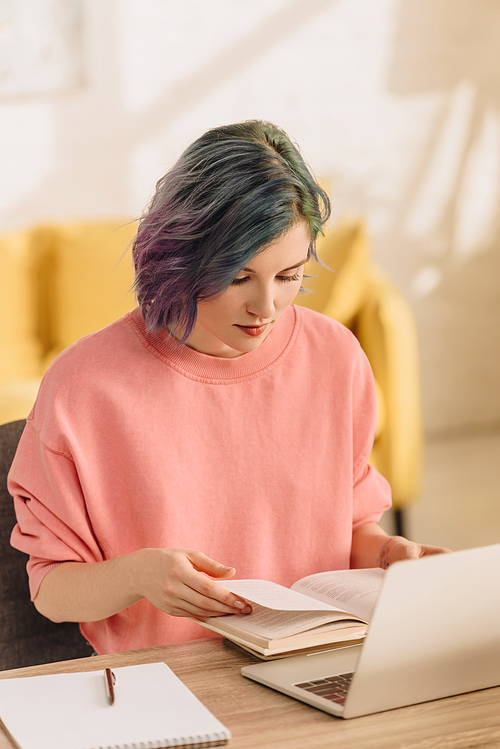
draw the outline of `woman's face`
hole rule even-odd
[[[283,312],[292,302],[299,290],[311,240],[307,223],[301,222],[252,258],[247,267],[238,273],[229,288],[218,297],[199,301],[196,324],[186,343],[190,347],[202,353],[219,357],[236,357],[254,350],[265,340]]]

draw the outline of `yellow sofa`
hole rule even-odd
[[[2,321],[0,332],[0,423],[25,417],[33,404],[41,377],[57,354],[84,335],[104,326],[134,307],[135,301],[131,292],[132,270],[128,248],[136,230],[136,223],[123,221],[103,221],[40,226],[28,231],[13,232],[0,238],[0,313]],[[308,264],[306,272],[314,276],[304,283],[315,291],[297,296],[296,303],[313,308],[349,326],[357,336],[369,359],[375,375],[378,405],[378,427],[371,460],[392,485],[395,509],[399,510],[419,495],[422,471],[422,428],[417,335],[410,307],[391,280],[372,262],[368,238],[363,223],[357,220],[347,220],[330,230],[318,243],[318,254],[329,269],[315,263]]]
[[[0,424],[26,417],[35,399],[41,377],[55,357],[65,348],[83,336],[105,326],[135,306],[134,294],[130,291],[133,280],[131,259],[127,249],[135,234],[137,224],[125,220],[48,225],[43,225],[30,230],[12,232],[0,238],[0,385]]]
[[[367,233],[363,222],[357,219],[346,219],[318,239],[318,254],[324,266],[313,261],[307,264],[305,273],[312,277],[305,280],[303,286],[313,291],[308,294],[299,294],[294,303],[314,309],[342,322],[355,333],[370,362],[374,375],[377,394],[378,426],[370,460],[387,479],[391,485],[398,532],[402,531],[401,509],[419,497],[421,489],[423,470],[423,429],[418,342],[414,318],[410,306],[389,276],[373,262]]]

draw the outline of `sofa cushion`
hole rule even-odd
[[[35,270],[28,231],[14,231],[0,237],[0,361],[0,383],[19,377],[37,378],[40,372],[40,346],[36,336],[36,323]]]
[[[51,340],[43,365],[45,370],[57,354],[80,338],[109,324],[136,306],[135,297],[131,290],[133,279],[130,246],[137,229],[136,222],[105,221],[88,223],[83,222],[43,228],[38,242],[43,242],[43,233],[50,238],[51,254],[50,261],[53,265],[53,275],[47,290],[48,297],[46,314],[50,319]]]
[[[347,219],[333,228],[327,229],[324,237],[320,235],[317,242],[317,254],[324,266],[313,261],[306,264],[305,274],[312,277],[304,280],[303,287],[307,290],[315,289],[309,293],[301,293],[295,298],[294,303],[313,309],[337,320],[345,325],[349,326],[360,307],[366,294],[370,265],[369,241],[364,226],[360,221]]]

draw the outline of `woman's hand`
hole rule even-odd
[[[140,549],[118,557],[97,563],[64,562],[55,566],[44,576],[34,603],[40,613],[55,622],[67,621],[90,622],[107,618],[138,602],[145,597],[158,609],[173,616],[203,617],[237,613],[251,613],[251,605],[207,577],[229,578],[235,573],[235,568],[223,566],[200,552],[182,549]]]
[[[191,617],[206,617],[238,613],[251,613],[251,607],[245,600],[235,595],[207,577],[228,578],[235,574],[235,568],[225,566],[211,559],[201,552],[183,549],[144,549],[136,553],[138,591],[158,609],[172,616]]]
[[[385,569],[394,562],[407,559],[415,559],[423,556],[449,552],[448,549],[416,543],[399,536],[390,536],[377,524],[367,524],[353,531],[352,539],[350,564],[352,568],[358,568],[381,567]]]
[[[445,548],[416,543],[399,536],[389,536],[384,542],[381,547],[377,566],[387,569],[393,562],[410,559],[416,559],[424,556],[445,553],[449,553],[450,550]]]

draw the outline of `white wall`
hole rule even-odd
[[[377,260],[393,275],[413,305],[420,333],[426,426],[429,433],[500,424],[500,388],[497,383],[500,364],[500,233],[500,65],[500,4],[493,0],[190,0],[83,0],[85,82],[64,93],[0,97],[0,229],[52,217],[138,216],[159,177],[193,138],[212,125],[256,117],[276,121],[296,139],[314,171],[332,184],[335,216],[360,212],[369,218]]]

